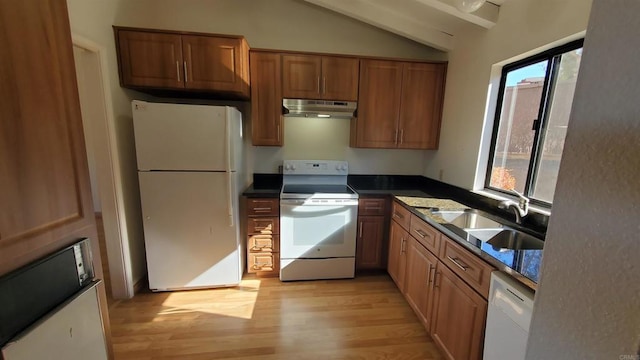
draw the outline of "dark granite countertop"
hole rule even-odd
[[[525,285],[535,291],[539,275],[539,268],[542,255],[542,250],[498,250],[487,244],[469,236],[460,229],[452,225],[439,222],[430,217],[424,209],[417,207],[411,206],[411,202],[435,198],[453,200],[467,207],[479,210],[510,227],[527,233],[541,239],[545,238],[548,217],[542,214],[532,213],[525,218],[523,225],[515,224],[515,214],[498,208],[499,201],[469,191],[464,189],[421,176],[413,175],[348,175],[348,184],[362,196],[393,196],[414,214],[424,220],[450,238],[468,249],[498,269],[511,275]],[[254,174],[254,183],[243,192],[243,196],[256,197],[275,198],[279,197],[282,181],[282,174]]]

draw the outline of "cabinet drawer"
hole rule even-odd
[[[275,276],[279,274],[279,267],[280,262],[279,253],[272,253],[266,252],[264,253],[249,253],[248,256],[248,269],[247,269],[249,273],[263,273],[263,275],[268,275],[265,273],[271,273]]]
[[[248,218],[248,234],[279,234],[279,217],[258,217],[256,218]]]
[[[279,235],[261,234],[254,235],[250,235],[248,241],[248,251],[253,252],[279,252]]]
[[[411,215],[410,228],[410,234],[424,246],[430,251],[434,254],[438,254],[440,245],[440,232],[436,230],[425,222],[425,221],[414,215]]]
[[[386,199],[382,198],[360,198],[359,201],[358,211],[358,215],[365,216],[381,216],[385,215]]]
[[[410,230],[410,225],[411,215],[410,211],[405,208],[397,202],[394,202],[392,206],[392,211],[391,216],[393,220],[394,220],[401,226],[408,231]]]
[[[271,199],[257,198],[247,198],[247,214],[250,216],[279,216],[279,199],[275,198]]]
[[[488,296],[491,270],[493,272],[493,267],[486,263],[452,240],[442,236],[440,256],[441,261],[445,264],[455,273],[478,292],[486,299]]]

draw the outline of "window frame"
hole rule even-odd
[[[496,147],[506,86],[507,75],[512,71],[546,60],[548,61],[536,122],[532,126],[535,132],[525,183],[523,195],[530,198],[531,204],[550,209],[553,203],[531,197],[531,190],[537,175],[547,127],[550,107],[550,98],[554,91],[562,54],[584,47],[584,37],[553,48],[506,65],[502,67],[494,118],[493,127],[484,183],[484,189],[493,192],[510,196],[514,196],[513,192],[490,186]]]

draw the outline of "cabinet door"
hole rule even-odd
[[[399,125],[399,134],[398,148],[417,149],[436,149],[438,145],[439,132],[440,128],[445,66],[444,64],[404,63],[403,70],[402,93],[400,106]]]
[[[309,55],[282,55],[282,90],[284,98],[317,99],[320,98],[321,88],[321,57]]]
[[[408,233],[394,221],[391,222],[390,232],[388,264],[387,268],[388,272],[400,290],[400,291],[404,293],[405,285],[406,258],[406,242],[408,237]]]
[[[362,60],[360,66],[360,86],[358,102],[358,116],[355,122],[355,143],[351,146],[370,148],[396,148],[398,137],[398,120],[401,94],[402,72],[402,63],[392,61]]]
[[[175,34],[118,30],[118,48],[120,63],[121,81],[123,86],[131,86],[173,88],[184,88],[183,61],[181,36]]]
[[[92,202],[71,38],[66,1],[0,1],[0,47],[3,51],[0,61],[0,162],[0,276],[61,249],[85,237],[91,240],[94,270],[96,278],[102,278],[103,274]],[[102,321],[110,348],[109,322],[104,283],[99,283],[98,291]]]
[[[443,264],[439,261],[435,281],[433,322],[431,332],[432,337],[444,352],[448,359],[480,359],[481,355],[484,336],[484,331],[487,309],[487,302]]]
[[[356,101],[358,94],[359,60],[354,58],[328,57],[322,57],[322,92],[321,99],[332,100]]]
[[[281,65],[281,58],[279,54],[252,51],[250,55],[251,76],[252,144],[255,146],[283,146],[282,106]]]
[[[432,317],[433,290],[432,281],[435,276],[436,266],[438,261],[436,256],[431,253],[414,238],[410,235],[408,243],[407,256],[407,268],[406,281],[405,292],[407,301],[414,310],[428,331],[430,330]]]
[[[356,251],[356,267],[358,270],[363,269],[384,269],[383,258],[384,220],[384,216],[358,216],[358,233]]]
[[[208,90],[246,94],[249,88],[247,79],[244,75],[247,71],[248,64],[246,56],[243,52],[242,39],[206,36],[188,35],[182,35],[183,55],[186,68],[184,76],[185,87],[189,89]]]

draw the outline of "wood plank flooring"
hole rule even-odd
[[[245,277],[240,286],[233,288],[161,293],[142,292],[130,300],[121,300],[110,307],[112,335],[116,360],[185,359],[257,359],[266,360],[301,359],[443,359],[435,345],[387,274],[361,276],[351,280],[312,281],[283,283],[276,279]]]

